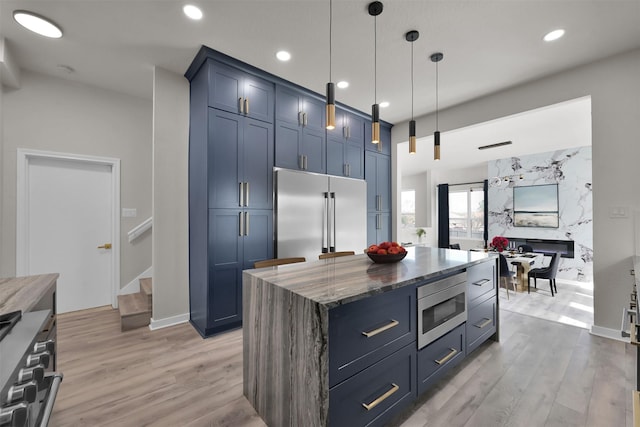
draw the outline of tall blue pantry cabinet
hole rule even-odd
[[[275,258],[273,167],[277,167],[365,179],[377,196],[368,197],[368,229],[382,240],[389,240],[391,219],[390,204],[390,125],[384,122],[381,128],[382,148],[377,148],[370,143],[371,124],[367,115],[343,105],[337,106],[337,128],[329,133],[325,128],[325,101],[323,95],[318,94],[203,46],[184,75],[190,80],[189,200],[189,274],[190,322],[203,337],[242,326],[242,270],[253,268],[254,261]],[[384,201],[384,211],[371,210],[379,195]],[[370,154],[380,155],[383,160],[369,161]]]

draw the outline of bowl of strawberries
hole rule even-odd
[[[365,251],[369,258],[376,263],[394,263],[402,260],[407,255],[406,249],[404,248],[396,242],[390,242],[387,241],[369,246]]]

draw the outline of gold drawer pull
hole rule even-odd
[[[473,285],[480,286],[482,286],[491,280],[489,279],[483,279],[476,282],[473,282]]]
[[[435,363],[439,365],[441,365],[447,362],[448,361],[458,353],[458,350],[454,348],[450,348],[450,351],[448,355],[443,358],[439,360],[435,360]]]
[[[481,329],[492,323],[492,319],[485,318],[485,321],[480,324],[473,325]]]
[[[362,335],[366,336],[368,338],[372,337],[378,334],[396,326],[400,324],[399,323],[398,321],[392,319],[391,322],[386,325],[368,332],[362,332]]]
[[[369,410],[373,409],[376,406],[381,403],[397,391],[398,391],[400,387],[392,382],[392,388],[383,394],[370,403],[369,404],[363,403],[362,402],[363,407]]]

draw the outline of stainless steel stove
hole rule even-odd
[[[0,426],[22,427],[47,426],[63,374],[55,372],[55,318],[50,310],[27,312],[28,313],[14,312],[0,316]]]

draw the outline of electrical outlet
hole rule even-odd
[[[122,208],[122,217],[136,217],[137,215],[137,209],[135,208]]]
[[[635,270],[633,269],[630,270],[630,275],[635,276]]]

